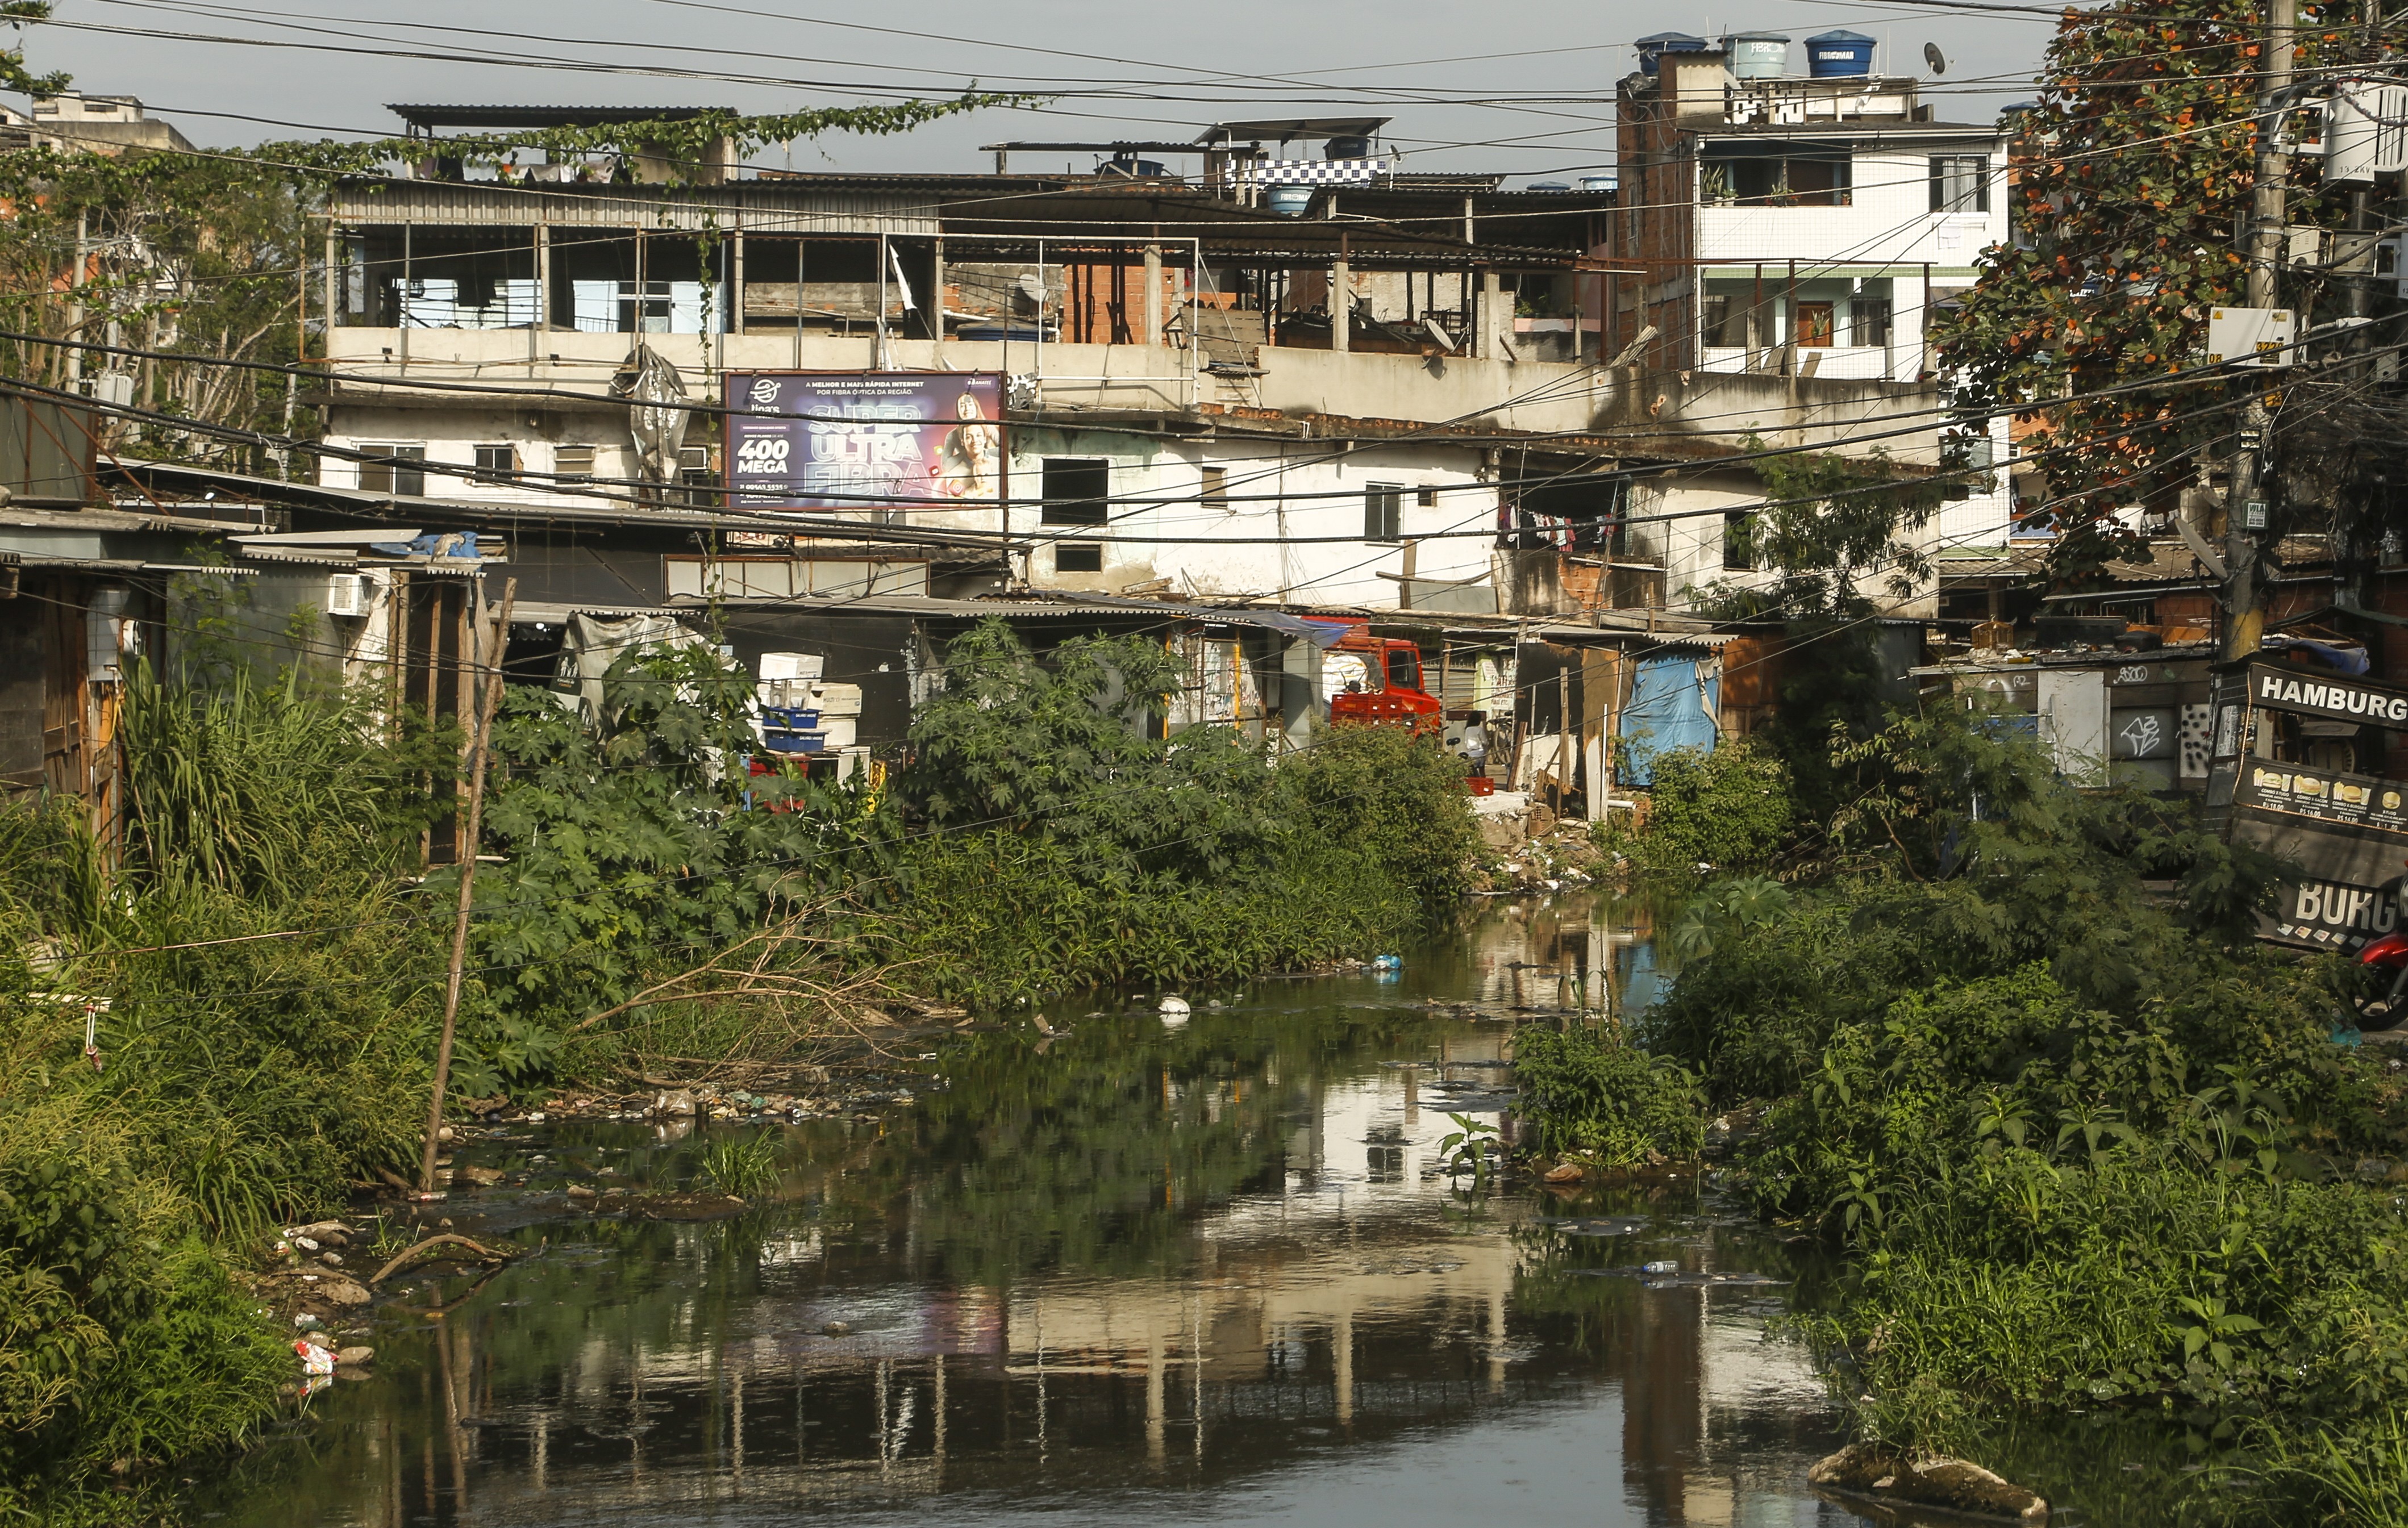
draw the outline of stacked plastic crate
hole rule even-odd
[[[832,682],[824,678],[824,659],[822,655],[793,652],[767,652],[761,655],[757,691],[764,745],[769,752],[786,754],[840,754],[857,752],[857,729],[862,707],[862,690],[857,684]]]

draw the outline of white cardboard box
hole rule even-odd
[[[814,707],[825,716],[859,717],[862,709],[862,688],[855,684],[830,682],[817,682],[808,686],[808,699],[798,703]]]

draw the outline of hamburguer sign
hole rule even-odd
[[[2354,721],[2394,730],[2408,730],[2408,691],[2353,678],[2302,674],[2300,670],[2253,664],[2250,676],[2250,698],[2258,708]]]
[[[2260,915],[2260,937],[2283,945],[2353,952],[2398,923],[2396,891],[2408,853],[2408,782],[2340,773],[2252,755],[2223,765],[2232,771],[2230,840],[2256,845],[2296,867],[2300,878],[2281,888],[2275,912]],[[2339,720],[2408,733],[2408,690],[2349,677],[2254,664],[2247,673],[2250,708]],[[2243,747],[2237,725],[2218,757],[2230,760]]]

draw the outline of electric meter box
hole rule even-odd
[[[2261,366],[2283,366],[2295,363],[2296,310],[2283,308],[2217,307],[2210,309],[2207,343],[2207,364],[2213,365],[2228,363]]]

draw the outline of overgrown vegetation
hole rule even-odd
[[[272,1222],[337,1206],[351,1180],[406,1161],[427,1080],[434,941],[409,916],[401,873],[414,842],[413,781],[343,701],[238,684],[209,699],[140,683],[127,693],[125,789],[139,809],[113,876],[76,803],[0,811],[0,1511],[36,1517],[141,1516],[144,1484],[161,1463],[242,1438],[271,1415],[291,1358],[221,1252]]]
[[[942,834],[918,835],[904,859],[908,912],[880,931],[882,953],[922,972],[939,994],[998,1007],[1098,982],[1128,980],[1186,985],[1373,950],[1461,893],[1475,838],[1458,767],[1435,746],[1395,729],[1340,726],[1279,764],[1226,728],[1199,727],[1159,738],[1177,669],[1165,649],[1137,638],[1074,639],[1039,660],[999,621],[990,621],[952,645],[947,692],[925,708],[913,729],[914,764],[900,782],[903,800]]]
[[[1648,1052],[1611,1027],[1578,1027],[1559,1031],[1533,1025],[1517,1032],[1514,1049],[1515,1074],[1531,1124],[1529,1145],[1544,1156],[1584,1158],[1611,1170],[1624,1170],[1670,1160],[1694,1160],[1705,1139],[1704,1094],[1696,1075],[1670,1057]]]
[[[1707,750],[1684,748],[1658,754],[1652,761],[1654,778],[1643,829],[1632,830],[1617,820],[1598,827],[1599,844],[1623,854],[1642,877],[1757,869],[1790,845],[1794,808],[1788,766],[1771,750],[1742,739]]]
[[[2266,953],[2247,937],[2277,867],[2201,832],[2186,806],[2134,793],[2080,792],[2056,778],[2040,748],[1946,708],[1834,749],[1833,774],[1856,793],[1828,827],[1827,875],[1802,885],[1742,879],[1713,885],[1671,926],[1678,978],[1634,1050],[1601,1034],[1526,1032],[1516,1050],[1535,1139],[1550,1152],[1631,1135],[1664,1075],[1697,1077],[1712,1107],[1755,1121],[1732,1151],[1735,1184],[1766,1214],[1828,1239],[1848,1273],[1811,1318],[1868,1433],[1899,1444],[1981,1456],[2005,1418],[2126,1411],[2191,1438],[2215,1487],[2185,1505],[2203,1521],[2305,1521],[2355,1510],[2395,1455],[2397,1409],[2408,1399],[2408,1227],[2392,1177],[2408,1131],[2396,1065],[2334,1041],[2344,968]]]
[[[465,1096],[812,1043],[873,1002],[922,993],[997,1008],[1091,982],[1231,978],[1270,965],[1373,951],[1457,893],[1474,836],[1456,764],[1399,732],[1344,728],[1283,763],[1215,728],[1158,736],[1173,675],[1159,647],[1132,639],[1072,642],[1039,660],[996,622],[955,644],[949,693],[925,711],[898,789],[814,787],[791,772],[750,773],[749,678],[701,646],[626,654],[610,670],[600,715],[579,715],[533,687],[509,693],[496,738],[470,965],[455,1092]],[[351,1184],[410,1167],[429,1079],[454,888],[448,870],[418,882],[421,836],[450,799],[452,737],[392,736],[368,704],[294,674],[259,683],[237,666],[196,683],[132,680],[122,714],[128,827],[113,865],[75,802],[0,809],[0,1515],[139,1518],[161,1464],[240,1440],[273,1414],[292,1357],[241,1283],[244,1250],[265,1227],[340,1208]],[[758,1194],[776,1174],[767,1138],[720,1142],[701,1165],[722,1192]]]

